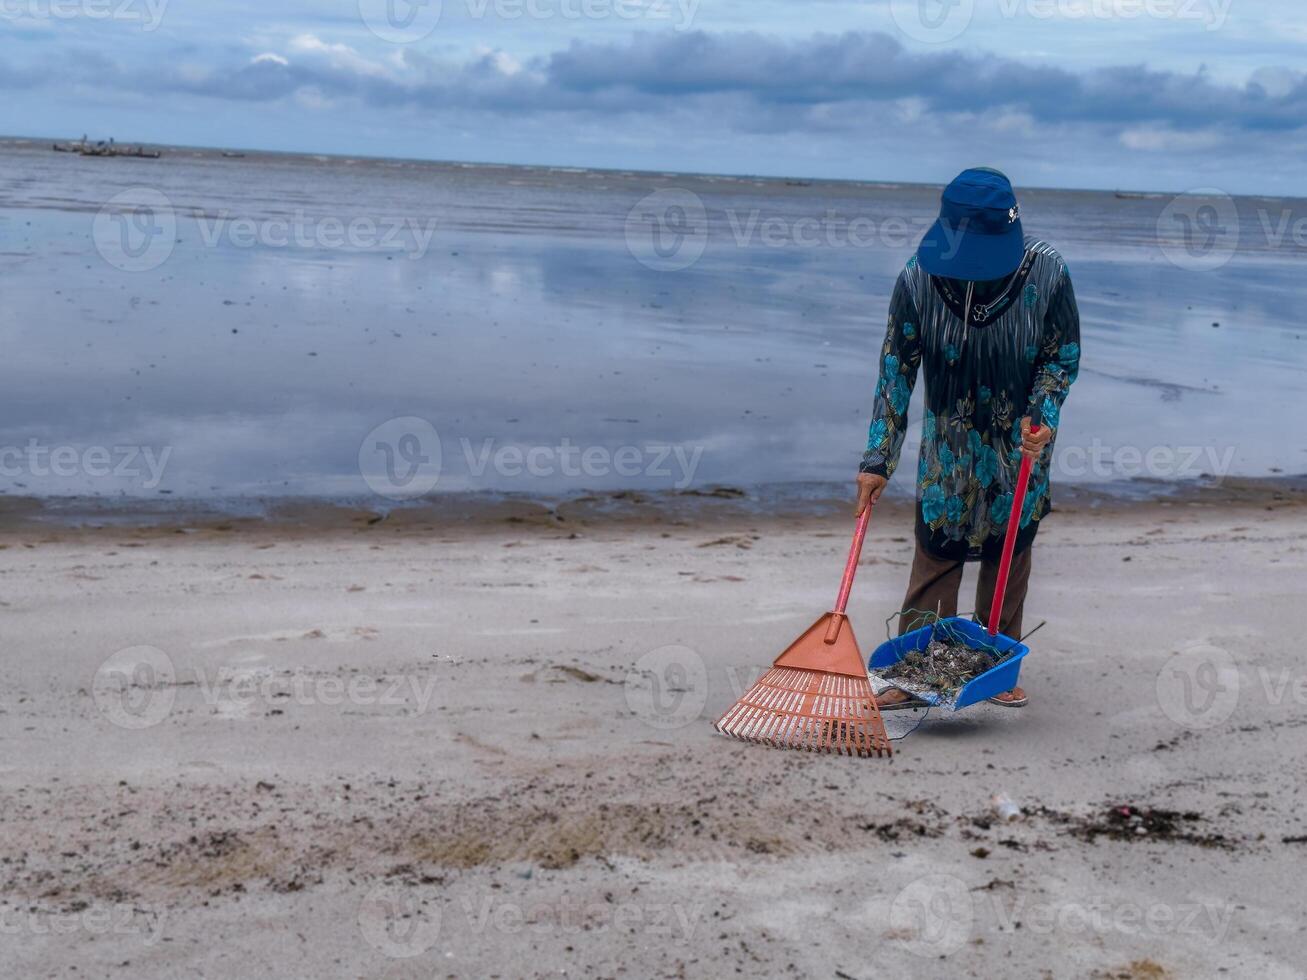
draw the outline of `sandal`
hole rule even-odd
[[[897,688],[891,688],[876,696],[876,705],[880,712],[910,709],[928,708],[933,706],[928,702],[909,695]],[[901,699],[887,702],[880,701],[882,697],[891,694],[903,695]]]
[[[989,703],[1010,708],[1023,708],[1029,703],[1029,699],[1023,690],[1017,688],[1005,693],[988,699]],[[1020,696],[1013,696],[1016,691],[1021,691]]]

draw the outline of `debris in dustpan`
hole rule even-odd
[[[1022,659],[1029,650],[1019,641],[998,634],[1014,550],[1034,457],[1023,454],[1010,512],[986,631],[979,624],[951,616],[942,620],[937,613],[923,613],[928,625],[905,632],[881,645],[868,663],[868,682],[882,684],[875,691],[878,698],[886,686],[894,687],[931,706],[958,709],[1015,689]],[[1040,420],[1037,413],[1032,419],[1030,434],[1039,432]],[[922,614],[922,610],[906,609],[899,616]],[[1025,706],[1025,699],[1011,702],[1013,707]],[[916,707],[915,702],[908,702],[898,706]]]
[[[876,677],[909,694],[943,707],[951,707],[966,684],[1004,661],[1008,657],[999,655],[997,651],[972,647],[947,629],[937,628],[928,645],[923,650],[906,652],[898,662],[873,673]]]

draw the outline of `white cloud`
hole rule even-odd
[[[506,52],[498,51],[491,56],[491,62],[500,73],[510,77],[519,74],[523,69],[523,65]]]
[[[292,53],[301,54],[326,60],[335,68],[366,77],[392,78],[394,73],[382,63],[366,58],[353,48],[343,43],[329,43],[312,34],[302,34],[292,37],[288,43],[288,48]]]

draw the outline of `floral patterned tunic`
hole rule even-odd
[[[917,539],[935,556],[961,560],[995,556],[1001,548],[1021,458],[1020,418],[1027,415],[1057,430],[1060,410],[1080,365],[1079,318],[1070,276],[1060,255],[1045,242],[1027,237],[1024,263],[1011,277],[988,283],[971,283],[931,276],[912,257],[899,277],[893,293],[868,444],[860,470],[889,478],[895,470],[908,427],[907,410],[920,365],[924,365],[925,407],[918,477]],[[1054,447],[1051,440],[1033,467],[1017,542],[1018,550],[1029,545],[1050,505],[1049,468]]]

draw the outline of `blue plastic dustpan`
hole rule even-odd
[[[937,629],[947,629],[951,635],[973,647],[988,650],[996,650],[999,656],[1011,655],[1001,663],[968,682],[961,690],[953,707],[954,712],[1017,687],[1022,661],[1030,649],[1019,641],[1001,634],[991,636],[984,627],[968,619],[952,617],[910,632],[881,644],[873,653],[868,663],[869,670],[881,670],[899,661],[907,652],[925,650]],[[938,705],[942,699],[937,695],[922,693],[919,697],[933,705]]]

